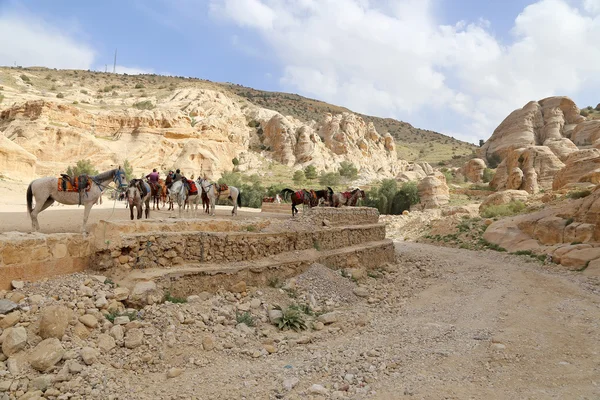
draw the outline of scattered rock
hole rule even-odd
[[[335,312],[331,312],[329,313],[323,314],[318,317],[318,321],[321,322],[326,325],[334,323],[338,321],[337,313]]]
[[[114,319],[114,325],[125,325],[129,323],[130,322],[130,318],[127,316],[119,316]]]
[[[98,322],[97,318],[90,314],[87,314],[80,317],[79,318],[79,322],[80,322],[84,325],[89,328],[95,328],[98,326]]]
[[[81,355],[83,362],[87,365],[91,365],[97,362],[98,358],[100,354],[99,351],[93,348],[89,347],[84,347],[81,351]]]
[[[328,394],[328,390],[324,387],[321,385],[317,384],[313,384],[309,389],[309,393],[314,394],[316,394],[325,396]]]
[[[128,289],[124,287],[119,287],[114,290],[114,299],[118,301],[122,301],[126,300],[129,296],[129,289]]]
[[[99,349],[106,353],[110,352],[110,351],[116,347],[116,345],[115,338],[107,334],[99,334],[97,343]]]
[[[20,290],[24,288],[24,282],[22,281],[17,280],[13,280],[11,283],[12,287],[17,290]]]
[[[37,377],[30,381],[29,385],[33,388],[40,391],[45,392],[52,384],[53,379],[51,375],[44,375]]]
[[[44,340],[37,345],[29,355],[29,361],[32,367],[37,370],[43,372],[48,370],[59,362],[62,358],[65,352],[64,348],[58,339],[54,338],[50,338]]]
[[[2,344],[2,351],[8,358],[15,354],[24,349],[27,343],[27,330],[23,327],[16,327],[14,328],[9,328],[3,332],[4,338]]]
[[[231,287],[230,291],[234,293],[243,293],[247,291],[247,289],[245,281],[241,281]]]
[[[21,312],[17,310],[10,313],[6,315],[5,316],[4,318],[0,319],[0,329],[6,329],[15,325],[20,321],[21,316]]]
[[[18,304],[12,301],[5,299],[0,299],[0,314],[6,314],[18,308]]]
[[[170,368],[167,373],[167,378],[174,378],[180,376],[184,371],[184,369],[180,368]]]
[[[40,319],[39,334],[43,339],[53,338],[62,339],[69,325],[69,321],[71,318],[72,311],[63,306],[48,306],[42,311],[42,315]]]
[[[203,347],[205,351],[209,351],[213,350],[215,346],[214,339],[210,336],[207,335],[203,337],[202,342]]]
[[[365,298],[369,296],[369,292],[367,288],[363,287],[358,287],[354,289],[353,292],[356,296],[363,298]]]
[[[124,338],[124,333],[125,335],[124,328],[120,325],[114,325],[110,330],[110,334],[115,340],[119,342],[123,342]]]
[[[87,339],[90,335],[91,334],[90,329],[88,329],[85,325],[80,322],[79,322],[75,325],[74,332],[74,333],[78,338],[83,339]]]
[[[127,332],[125,336],[125,347],[132,349],[136,348],[142,345],[144,336],[143,331],[140,329],[132,329],[128,331]]]
[[[286,391],[290,391],[299,384],[300,380],[298,378],[294,377],[290,378],[288,378],[283,381],[283,386]]]

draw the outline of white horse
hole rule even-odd
[[[228,193],[224,191],[220,191],[217,184],[211,183],[204,179],[198,178],[197,182],[202,188],[206,193],[208,197],[210,202],[211,214],[213,217],[215,214],[215,205],[217,200],[222,196],[226,196],[233,204],[232,215],[237,216],[237,208],[240,207],[241,209],[241,194],[238,188],[232,186],[228,186]]]
[[[168,191],[168,197],[170,201],[175,202],[179,205],[179,218],[183,217],[182,216],[182,210],[185,206],[185,202],[187,195],[187,189],[181,180],[177,180],[179,181],[174,182],[171,187]]]
[[[80,194],[77,192],[67,192],[58,190],[58,182],[59,178],[53,177],[45,177],[33,180],[28,187],[26,197],[28,214],[32,221],[32,227],[34,231],[39,231],[40,227],[37,218],[38,214],[47,208],[55,202],[67,205],[73,205],[80,204]],[[90,176],[92,183],[88,191],[83,192],[81,200],[84,206],[84,215],[82,228],[82,232],[86,234],[86,224],[92,207],[100,197],[104,189],[112,182],[118,185],[119,190],[124,186],[125,178],[125,173],[120,167],[100,174],[95,176]],[[32,204],[35,196],[35,208]]]

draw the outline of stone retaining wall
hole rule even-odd
[[[174,232],[121,235],[120,240],[107,245],[105,250],[97,253],[98,259],[97,264],[100,269],[108,269],[118,267],[127,268],[157,268],[188,263],[230,262],[255,260],[288,252],[305,250],[314,248],[318,250],[331,250],[369,242],[380,241],[385,238],[385,224],[373,224],[362,226],[322,228],[309,231],[274,233],[228,232]]]
[[[300,216],[300,220],[312,222],[317,227],[325,225],[341,226],[358,225],[374,224],[378,223],[379,217],[379,213],[377,209],[369,207],[342,207],[338,208],[324,207],[316,207],[308,209],[304,215]]]
[[[291,216],[291,203],[261,203],[261,212],[288,214]],[[299,210],[299,214],[303,212],[301,204],[296,208]]]
[[[7,290],[11,288],[11,280],[25,280],[34,281],[42,278],[82,271],[86,269],[93,252],[90,241],[79,234],[27,234],[11,232],[0,234],[0,290]]]

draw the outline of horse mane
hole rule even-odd
[[[97,174],[99,175],[93,176],[93,179],[100,181],[104,181],[112,178],[115,174],[118,169],[113,169],[108,171]]]

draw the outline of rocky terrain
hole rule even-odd
[[[129,309],[149,288],[140,286],[130,292],[99,276],[81,274],[35,283],[14,282],[14,290],[0,293],[0,327],[1,331],[0,399],[202,399],[262,398],[267,399],[364,399],[464,397],[490,398],[559,397],[595,398],[600,392],[596,383],[598,354],[589,350],[598,347],[598,290],[581,275],[496,252],[479,253],[413,244],[399,244],[397,262],[369,272],[359,269],[336,273],[317,264],[300,276],[285,282],[271,282],[269,287],[255,288],[240,284],[214,294],[200,293],[183,300],[160,294],[167,301]],[[276,328],[281,316],[275,305],[302,317],[308,329],[298,332]]]
[[[300,105],[289,109],[282,102],[266,103],[257,101],[236,86],[198,80],[147,75],[129,76],[80,71],[59,71],[40,68],[23,69],[1,68],[0,137],[0,172],[5,176],[20,180],[29,180],[37,176],[57,175],[81,159],[89,159],[97,169],[104,170],[128,160],[137,174],[157,167],[163,171],[177,166],[189,174],[201,174],[213,179],[234,168],[233,158],[237,170],[262,175],[275,164],[287,168],[290,180],[293,170],[312,165],[319,171],[336,171],[342,161],[348,161],[358,167],[362,183],[395,175],[407,169],[408,163],[398,156],[396,139],[406,137],[391,129],[394,125],[336,108],[327,108],[307,99],[295,102]],[[397,123],[416,138],[428,137],[452,146],[452,152],[440,157],[446,160],[470,153],[474,147],[432,132],[423,133],[404,123]],[[300,113],[300,108],[313,110],[312,114]]]

